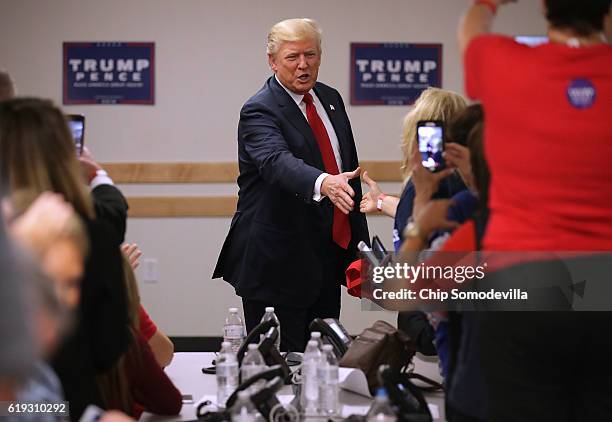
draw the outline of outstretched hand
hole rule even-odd
[[[354,205],[353,199],[355,192],[347,181],[359,177],[361,170],[359,167],[351,172],[346,172],[335,175],[330,175],[326,176],[321,185],[321,194],[329,198],[333,204],[341,210],[344,214],[348,214],[353,209]]]
[[[361,177],[363,182],[367,184],[369,188],[368,192],[364,194],[360,203],[360,212],[365,213],[373,213],[377,211],[377,201],[381,194],[383,194],[382,190],[378,186],[377,182],[370,178],[366,170]]]

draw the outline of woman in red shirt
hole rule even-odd
[[[520,44],[510,37],[489,34],[497,9],[511,0],[477,0],[468,10],[460,24],[459,41],[464,58],[467,94],[482,102],[485,114],[485,154],[491,173],[489,208],[490,215],[483,245],[487,251],[612,251],[612,196],[610,192],[612,143],[612,46],[608,45],[603,32],[605,19],[610,17],[610,0],[543,0],[548,26],[549,43],[535,47]],[[609,421],[612,414],[612,367],[608,358],[612,353],[612,337],[602,334],[612,327],[612,313],[608,312],[490,312],[482,318],[481,355],[489,397],[489,421]],[[518,283],[528,278],[519,276]]]

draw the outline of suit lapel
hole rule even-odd
[[[295,102],[283,88],[279,84],[273,75],[270,79],[270,86],[276,97],[279,105],[282,107],[282,112],[285,117],[304,137],[311,153],[314,163],[319,169],[324,170],[324,166],[321,154],[313,132],[308,122]]]
[[[320,100],[334,128],[338,140],[343,167],[339,172],[354,170],[349,168],[350,164],[350,149],[348,143],[348,137],[341,120],[340,114],[342,109],[335,99],[332,99],[321,86],[315,85],[314,91]]]

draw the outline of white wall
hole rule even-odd
[[[348,105],[349,85],[349,42],[443,42],[443,88],[462,92],[462,73],[455,36],[458,19],[468,2],[459,0],[311,0],[307,3],[294,1],[116,0],[0,0],[0,65],[15,76],[20,94],[47,97],[61,103],[61,43],[65,41],[153,41],[156,45],[156,106],[65,106],[64,111],[87,115],[87,142],[99,161],[112,162],[153,161],[236,161],[236,131],[238,114],[242,103],[260,87],[269,74],[265,53],[265,41],[268,28],[277,21],[291,17],[308,16],[317,19],[324,31],[323,60],[319,79],[339,89]],[[210,277],[229,224],[229,218],[185,219],[131,219],[128,224],[128,240],[139,243],[146,255],[159,260],[159,283],[141,283],[142,298],[153,318],[169,335],[219,335],[226,307],[240,303],[231,288],[220,280],[211,281]],[[401,120],[408,107],[348,107],[361,160],[391,160],[401,158],[398,146]],[[509,33],[540,34],[546,29],[536,0],[525,0],[501,10],[497,30]],[[148,186],[133,185],[120,187],[129,195],[150,194],[203,195],[236,193],[236,188],[230,185]],[[358,301],[344,297],[342,319],[350,331],[357,332],[381,314],[360,311]],[[390,247],[391,221],[378,217],[370,219],[370,232],[384,235]],[[400,186],[389,184],[384,187],[391,192],[399,192]]]

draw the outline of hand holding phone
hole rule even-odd
[[[85,117],[83,115],[71,114],[67,116],[68,123],[72,133],[75,145],[77,156],[81,156],[83,150],[84,142],[85,121]]]
[[[438,120],[426,120],[417,122],[417,145],[420,156],[422,166],[432,172],[438,171],[444,168],[444,161],[442,155],[444,148],[444,133],[443,122]]]

